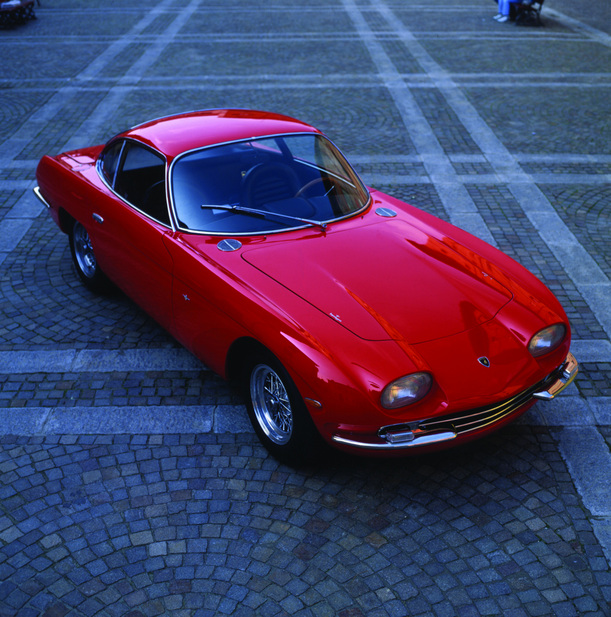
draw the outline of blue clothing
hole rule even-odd
[[[510,0],[498,0],[498,3],[499,13],[504,16],[509,16],[509,12],[510,12],[509,8]]]

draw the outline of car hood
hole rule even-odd
[[[512,292],[491,276],[489,264],[477,254],[465,248],[453,248],[404,220],[397,218],[349,228],[332,228],[323,234],[291,241],[271,240],[264,245],[247,249],[242,254],[244,260],[300,297],[361,338],[368,340],[402,340],[412,344],[435,340],[462,332],[488,321],[512,299]]]

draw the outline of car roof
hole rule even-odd
[[[210,110],[198,111],[156,119],[134,127],[118,136],[133,138],[154,148],[171,159],[186,151],[210,145],[269,135],[305,132],[320,132],[313,127],[290,117],[263,111],[236,109],[216,109]]]

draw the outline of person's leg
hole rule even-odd
[[[499,10],[501,17],[497,21],[502,22],[508,21],[509,17],[509,8],[510,0],[499,0]]]

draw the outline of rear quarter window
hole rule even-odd
[[[115,177],[119,162],[123,143],[122,141],[118,141],[109,146],[103,153],[101,159],[101,165],[102,173],[107,182],[112,186],[114,186]]]
[[[166,225],[170,225],[170,220],[166,197],[165,182],[165,159],[159,154],[129,139],[111,144],[102,155],[101,164],[102,175],[118,195],[145,214]]]

